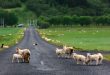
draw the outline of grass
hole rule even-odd
[[[110,54],[106,55],[104,55],[104,59],[108,60],[109,62],[110,60]]]
[[[53,40],[55,41],[51,41],[49,42],[53,42],[57,44],[64,45],[64,44],[68,45],[73,46],[82,50],[96,50],[109,51],[110,49],[110,27],[99,27],[101,28],[94,27],[88,28],[90,27],[76,27],[72,28],[69,27],[65,28],[56,28],[42,29],[38,30],[43,37],[44,37],[44,36]],[[59,43],[56,41],[60,41]]]
[[[23,35],[23,33],[24,29],[20,28],[0,28],[0,46],[2,44],[6,45],[11,46],[15,44],[16,44],[16,42],[20,41],[22,39]]]

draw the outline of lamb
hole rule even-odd
[[[19,54],[13,54],[12,60],[12,64],[15,60],[16,59],[19,64],[19,59],[22,59],[23,63],[24,61],[23,56]]]
[[[93,61],[96,61],[96,65],[101,64],[102,64],[103,59],[103,55],[100,53],[95,54],[91,55],[90,53],[87,53],[87,59],[86,63],[89,64]]]
[[[24,57],[24,61],[29,63],[31,53],[29,49],[22,49],[22,50],[18,48],[16,49],[16,53],[17,53],[23,56]]]
[[[64,51],[65,49],[65,53],[71,56],[72,53],[74,52],[73,47],[68,47],[66,45],[64,46],[63,47]]]
[[[56,53],[58,56],[59,57],[64,55],[65,53],[66,52],[62,49],[60,49],[56,48]]]
[[[86,64],[86,56],[75,53],[73,53],[72,56],[73,59],[76,60],[76,61],[78,65],[80,60],[81,62],[82,60],[83,64]]]

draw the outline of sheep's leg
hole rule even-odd
[[[79,64],[79,60],[77,58],[76,62],[77,60],[77,64]]]
[[[102,64],[102,59],[98,62],[101,64]]]
[[[57,54],[58,57],[60,57],[60,54]]]
[[[67,56],[69,55],[65,54],[65,58],[69,57]]]
[[[91,59],[88,63],[88,65],[90,65],[92,61]]]
[[[22,58],[23,63],[24,62],[24,58]]]
[[[61,56],[66,58],[66,54],[64,53],[60,54],[63,55]]]
[[[99,63],[99,60],[96,60],[96,65],[100,64]]]
[[[61,53],[60,56],[63,57],[64,57],[64,54]]]
[[[28,57],[28,62],[29,64],[30,57]]]
[[[17,58],[18,63],[19,63],[19,59]]]
[[[86,64],[84,60],[83,63],[84,66]]]
[[[68,58],[70,58],[70,54],[69,53]]]
[[[12,63],[13,63],[15,59],[14,60],[14,56],[12,59]]]

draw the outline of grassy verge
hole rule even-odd
[[[110,54],[106,55],[104,55],[104,59],[110,61]]]
[[[91,27],[76,27],[72,28],[68,27],[69,28],[56,28],[42,29],[38,30],[41,35],[44,39],[46,37],[52,40],[48,41],[59,45],[64,45],[64,44],[76,47],[77,49],[84,50],[94,50],[109,51],[110,49],[110,34],[109,36],[110,32],[110,27],[99,27],[101,28],[93,27],[89,28]]]
[[[0,28],[0,47],[2,43],[3,44],[6,45],[11,46],[15,44],[20,41],[23,37],[24,33],[24,29],[20,28]]]

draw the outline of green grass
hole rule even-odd
[[[76,27],[72,28],[68,27],[69,28],[54,28],[44,29],[40,29],[39,31],[42,36],[46,36],[46,37],[51,39],[53,40],[57,40],[61,41],[58,43],[55,41],[53,42],[61,45],[67,44],[65,45],[68,45],[73,46],[77,48],[80,48],[84,50],[100,50],[109,51],[110,49],[110,27],[102,27],[98,28],[94,27],[88,28],[90,27],[86,27],[82,28],[84,27],[78,27],[80,28]]]
[[[110,60],[110,54],[106,55],[104,55],[104,59],[108,60],[109,62]]]
[[[22,28],[0,28],[0,47],[2,43],[3,44],[10,46],[11,46],[15,44],[16,44],[16,42],[21,40],[23,36],[23,33],[24,29]]]

